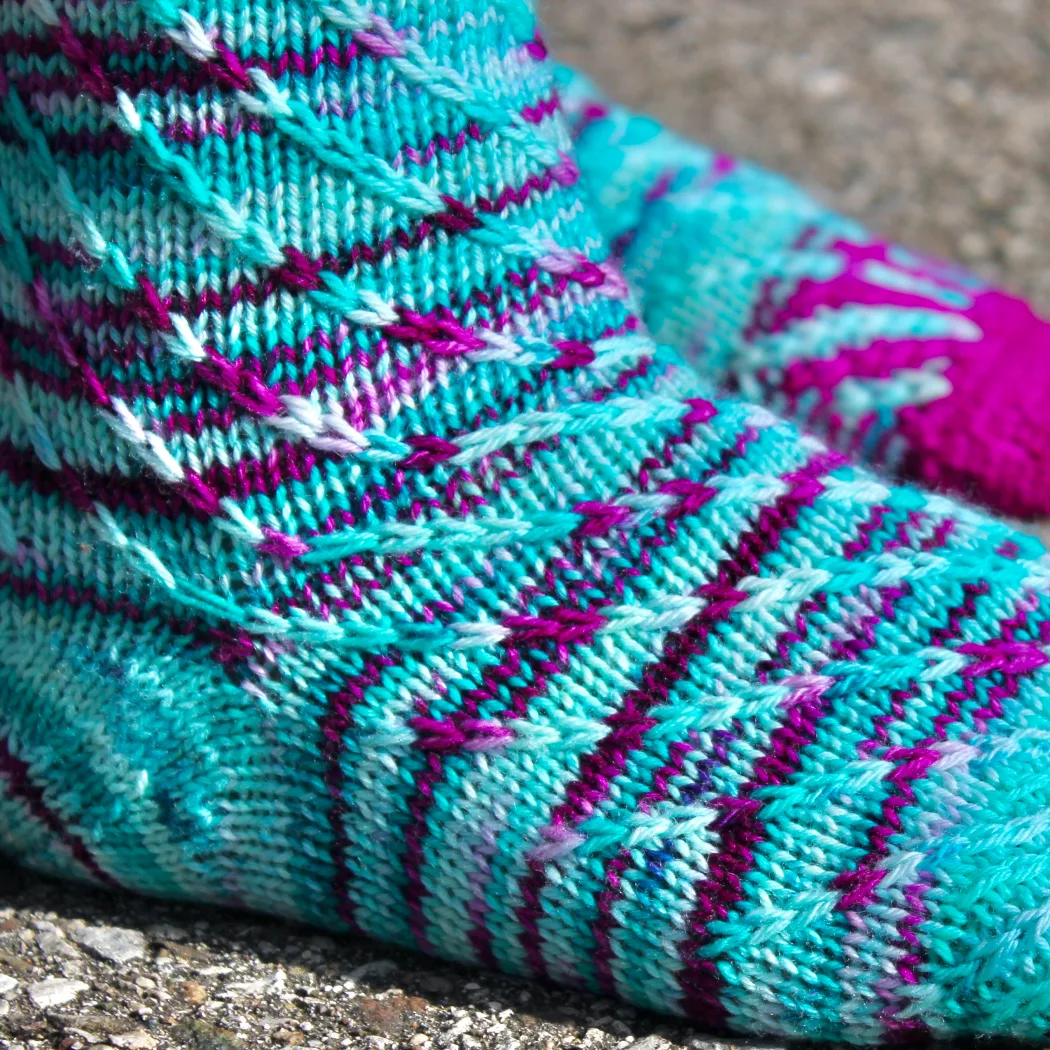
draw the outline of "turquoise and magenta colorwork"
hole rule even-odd
[[[711,398],[693,367],[648,339],[585,201],[542,43],[522,2],[295,0],[174,5],[167,0],[4,1],[0,119],[0,846],[36,869],[157,895],[231,903],[610,994],[730,1031],[875,1043],[928,1034],[1042,1035],[1050,1025],[1050,946],[1045,927],[1050,723],[1050,562],[1039,543],[946,498],[889,486],[745,401]]]
[[[836,215],[788,181],[749,163],[707,149],[605,100],[580,74],[561,68],[558,77],[596,216],[640,301],[641,313],[654,337],[683,351],[718,388],[769,406],[853,457],[930,488],[949,490],[1015,517],[1050,517],[1050,432],[1044,407],[1050,397],[1050,326],[1025,303],[949,266],[877,239],[857,223]]]

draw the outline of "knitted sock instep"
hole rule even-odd
[[[963,271],[879,240],[856,223],[834,214],[792,184],[757,167],[704,148],[603,99],[584,77],[562,68],[558,74],[596,216],[640,297],[642,314],[653,335],[685,352],[717,385],[780,411],[851,455],[932,488],[948,489],[1017,517],[1050,516],[1050,431],[1045,406],[1050,396],[1050,326],[1023,301],[988,286]]]
[[[0,352],[0,845],[30,866],[112,887],[245,906],[517,973],[542,975],[735,1031],[873,1042],[929,1032],[1040,1035],[1050,1022],[1047,817],[1050,812],[1050,566],[1039,544],[944,498],[887,486],[744,401],[708,399],[694,370],[644,336],[583,199],[543,48],[524,5],[473,0],[304,0],[177,7],[165,0],[96,0],[2,4]]]

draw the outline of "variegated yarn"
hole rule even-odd
[[[962,271],[876,238],[857,223],[836,215],[790,182],[745,161],[707,149],[606,100],[580,75],[564,68],[557,72],[596,218],[639,296],[642,314],[654,337],[683,351],[717,387],[765,404],[854,457],[930,488],[950,490],[1014,517],[1050,517],[1050,429],[1044,407],[1050,397],[1050,324],[1024,302]]]
[[[526,4],[504,0],[262,0],[250,3],[150,0],[3,0],[0,148],[0,846],[36,869],[157,895],[231,903],[611,994],[725,1030],[875,1043],[928,1034],[1044,1034],[1050,1015],[1046,829],[1050,812],[1050,566],[1038,543],[947,499],[885,485],[758,407],[710,396],[692,368],[645,336],[584,199],[545,53]]]

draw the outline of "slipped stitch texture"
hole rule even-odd
[[[858,224],[832,213],[794,185],[747,162],[711,151],[603,99],[585,77],[563,67],[557,73],[596,217],[638,294],[643,317],[654,337],[680,349],[720,388],[765,404],[854,457],[930,488],[947,489],[1017,518],[1050,516],[1050,432],[1043,407],[1050,392],[1050,325],[1021,300],[992,288],[961,270],[875,238]]]
[[[1043,1035],[1050,1020],[1047,817],[1050,812],[1050,564],[1038,543],[945,498],[885,485],[762,409],[709,395],[693,368],[646,337],[584,201],[543,46],[524,4],[441,0],[222,3],[4,1],[0,14],[0,847],[38,870],[169,897],[231,903],[615,995],[723,1030],[875,1043],[931,1034]]]

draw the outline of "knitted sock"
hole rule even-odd
[[[39,0],[4,3],[0,133],[2,349],[0,432],[0,844],[30,866],[107,886],[245,906],[513,972],[541,975],[736,1031],[872,1042],[928,1032],[1039,1035],[1050,1023],[1050,940],[1046,937],[1050,566],[1039,544],[944,498],[886,486],[759,408],[707,397],[694,370],[644,336],[576,185],[578,174],[529,9],[509,0],[287,0],[175,7],[167,0],[98,0],[60,10]]]
[[[1014,516],[1050,516],[1050,435],[1043,410],[1050,392],[1050,326],[1024,303],[956,269],[877,239],[856,223],[834,214],[787,181],[750,164],[713,152],[602,99],[586,79],[565,69],[558,71],[585,179],[590,184],[596,216],[641,298],[643,316],[655,338],[681,349],[718,385],[784,413],[850,455],[932,488],[949,489]]]

